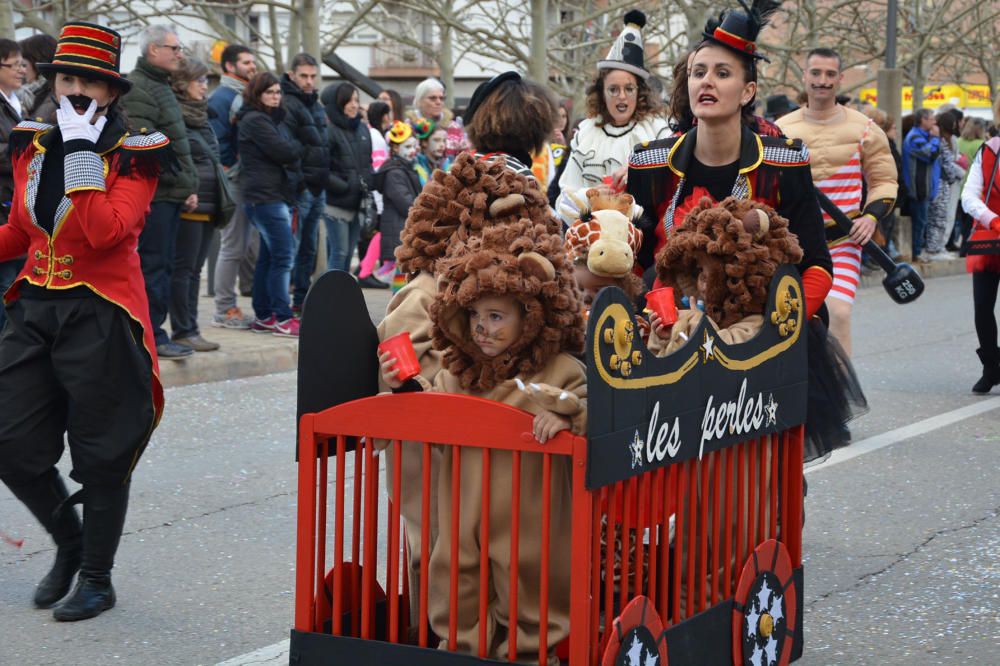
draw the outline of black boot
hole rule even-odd
[[[127,509],[129,485],[117,487],[84,486],[83,554],[78,583],[71,596],[54,610],[53,615],[57,621],[74,621],[92,618],[113,607],[116,602],[115,592],[111,582],[111,572],[123,529]]]
[[[983,349],[976,349],[983,366],[983,373],[981,377],[973,386],[972,391],[977,394],[988,394],[995,385],[1000,384],[1000,350],[996,348],[991,350]]]
[[[12,492],[30,511],[52,537],[57,547],[55,562],[48,573],[37,586],[34,598],[35,605],[39,608],[49,608],[69,593],[74,576],[80,567],[82,547],[82,529],[78,515],[72,506],[62,504],[70,495],[57,469],[53,468],[28,484],[7,484]]]

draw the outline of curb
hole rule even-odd
[[[298,341],[242,331],[213,328],[206,319],[202,323],[204,337],[221,344],[221,350],[197,354],[181,361],[160,360],[160,378],[165,388],[252,377],[296,370],[298,359]],[[912,264],[924,279],[965,274],[965,259]],[[374,322],[380,321],[390,295],[385,291],[364,290],[365,298]],[[885,274],[880,270],[862,274],[859,288],[880,288]],[[214,310],[211,299],[202,297],[199,310],[203,313],[210,313]]]
[[[966,263],[964,258],[956,258],[951,260],[927,262],[929,263],[909,262],[924,279],[928,279],[958,275],[966,273]],[[885,274],[882,270],[867,272],[863,268],[859,288],[881,287]]]

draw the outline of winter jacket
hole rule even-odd
[[[370,191],[373,187],[373,175],[371,155],[372,145],[368,127],[364,123],[358,122],[355,127],[335,102],[336,91],[340,84],[334,84],[324,89],[321,97],[329,123],[327,129],[329,148],[330,172],[327,184],[327,205],[350,211],[360,210],[365,188]]]
[[[932,200],[936,196],[940,179],[941,167],[939,158],[940,154],[940,138],[932,135],[928,132],[918,127],[913,127],[904,139],[902,149],[902,178],[909,196],[918,201]]]
[[[180,100],[185,119],[186,127],[192,151],[192,158],[198,174],[199,184],[198,193],[198,205],[194,211],[181,213],[181,218],[194,221],[212,222],[218,225],[223,225],[229,220],[225,212],[219,210],[219,185],[218,180],[219,148],[217,139],[208,121],[206,102],[202,101]]]
[[[167,70],[149,64],[144,57],[140,55],[136,68],[127,75],[133,85],[132,89],[122,97],[122,103],[128,115],[130,124],[134,130],[144,134],[155,130],[164,134],[169,140],[179,164],[176,170],[161,173],[153,203],[164,202],[182,203],[191,195],[198,191],[197,173],[191,155],[191,149],[179,104],[171,88]]]
[[[301,158],[303,176],[306,186],[315,196],[325,189],[330,173],[329,152],[326,130],[326,116],[323,107],[319,102],[317,92],[306,93],[290,79],[287,73],[281,77],[282,105],[286,112],[284,123],[289,129],[292,139]]]
[[[0,94],[0,205],[11,201],[14,187],[13,183],[12,164],[9,148],[10,135],[13,128],[21,122],[20,116],[7,100]],[[0,218],[0,225],[5,221],[6,214]]]
[[[236,112],[240,106],[238,100],[242,99],[242,92],[246,84],[243,80],[225,73],[221,78],[220,84],[208,98],[209,112],[211,126],[219,142],[221,163],[227,168],[232,167],[238,159],[237,148]]]
[[[20,88],[17,93],[22,105],[22,118],[53,125],[57,124],[56,113],[58,105],[51,86],[44,76],[39,75],[35,81]]]
[[[275,109],[269,114],[249,106],[243,106],[237,114],[240,163],[239,183],[243,199],[247,203],[253,204],[283,202],[294,204],[301,189],[302,180],[299,156],[287,127],[282,122],[285,114],[282,108]]]
[[[383,196],[383,209],[380,220],[379,229],[381,233],[381,259],[393,261],[393,252],[400,243],[400,235],[412,204],[422,189],[419,177],[412,164],[407,162],[396,154],[380,167],[374,178],[376,188]]]

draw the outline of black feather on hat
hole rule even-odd
[[[771,17],[780,7],[780,1],[772,0],[753,0],[749,6],[745,0],[738,0],[742,8],[726,10],[719,14],[718,18],[710,18],[707,22],[703,34],[706,39],[749,57],[754,61],[759,60],[770,62],[768,58],[757,52],[756,42],[761,31]]]

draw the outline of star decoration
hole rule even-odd
[[[709,335],[706,330],[702,349],[704,352],[704,358],[706,361],[711,358],[714,358],[714,344],[715,340],[714,337]]]
[[[632,469],[643,466],[642,453],[645,443],[641,438],[638,430],[636,430],[632,441],[629,447],[629,449],[632,455],[631,463]]]
[[[765,406],[765,410],[767,414],[767,425],[769,426],[776,423],[776,414],[779,404],[773,399],[773,394],[769,394],[769,401]]]

